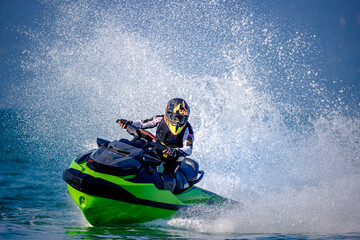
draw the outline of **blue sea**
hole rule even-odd
[[[321,0],[287,1],[136,1],[95,0],[73,1],[5,1],[0,2],[0,60],[0,129],[0,239],[360,239],[360,1]],[[241,206],[218,210],[209,209],[205,212],[188,212],[166,219],[140,224],[121,225],[116,227],[91,227],[68,193],[61,175],[76,155],[96,147],[96,137],[112,140],[131,137],[114,122],[120,118],[132,120],[145,119],[164,112],[167,102],[174,97],[183,97],[191,107],[190,121],[195,131],[193,158],[197,160],[206,174],[198,186],[239,202]]]

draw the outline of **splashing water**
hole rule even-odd
[[[54,161],[64,167],[70,162],[69,153],[87,149],[96,137],[114,138],[127,137],[114,123],[117,118],[144,119],[163,112],[167,101],[174,97],[184,97],[193,110],[190,119],[195,131],[194,157],[207,173],[200,186],[243,203],[243,208],[209,214],[213,218],[175,218],[165,223],[170,226],[206,232],[228,233],[295,232],[345,232],[358,231],[360,224],[360,158],[360,119],[355,109],[352,114],[347,114],[348,106],[341,101],[341,96],[332,94],[315,56],[321,54],[322,49],[317,38],[294,28],[287,30],[277,27],[277,23],[248,3],[238,4],[198,1],[184,3],[170,2],[157,3],[137,1],[111,2],[101,5],[95,1],[47,3],[49,20],[36,28],[27,30],[26,34],[33,42],[33,48],[24,53],[23,67],[31,77],[21,86],[24,91],[16,100],[39,113],[28,120],[29,131],[47,141],[58,141],[44,147],[60,156]]]

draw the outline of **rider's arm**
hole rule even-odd
[[[163,119],[163,115],[156,115],[149,119],[143,120],[134,120],[132,123],[132,125],[136,126],[136,127],[144,129],[156,127],[161,121]]]
[[[188,156],[192,154],[192,149],[194,138],[193,132],[191,127],[187,127],[189,128],[186,128],[183,139],[183,147],[179,148],[179,150],[180,150],[186,154]]]

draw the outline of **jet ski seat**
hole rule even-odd
[[[175,193],[179,193],[184,191],[195,184],[201,180],[204,174],[204,172],[203,171],[199,171],[199,166],[197,162],[189,158],[185,158],[181,163],[181,164],[178,170],[175,175],[176,186],[173,192]],[[201,174],[199,178],[198,177],[199,172]]]

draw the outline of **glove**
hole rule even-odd
[[[179,150],[175,148],[168,147],[162,152],[168,155],[169,156],[176,158],[179,156]]]
[[[126,128],[128,124],[131,124],[132,122],[133,121],[129,121],[124,119],[119,119],[115,122],[119,123],[122,128]]]

